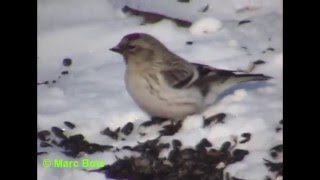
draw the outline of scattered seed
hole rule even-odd
[[[189,0],[177,0],[178,2],[185,3],[189,3],[191,1]]]
[[[231,145],[232,144],[228,141],[226,142],[224,142],[221,146],[219,151],[222,152],[226,152],[230,149]]]
[[[122,133],[128,136],[132,131],[134,127],[134,126],[132,122],[130,122],[126,124],[121,130]]]
[[[63,61],[63,65],[66,66],[71,66],[72,62],[73,61],[69,58],[65,58]]]
[[[175,139],[173,140],[172,141],[172,145],[174,149],[179,149],[182,145],[181,141],[180,141],[176,139]]]
[[[114,131],[110,130],[108,126],[105,130],[101,131],[101,134],[104,135],[108,136],[112,139],[117,140],[118,138],[118,133],[120,129],[119,127],[116,131]]]
[[[203,138],[198,144],[196,147],[210,147],[213,145],[205,138]]]
[[[44,147],[42,148],[49,147],[54,147],[52,145],[46,142],[42,141],[40,144],[40,147]]]
[[[270,149],[273,150],[274,150],[278,152],[282,152],[283,150],[283,144],[278,144],[280,145],[275,146],[272,148]]]
[[[61,73],[62,75],[66,75],[69,74],[69,71],[62,71]]]
[[[64,123],[68,128],[73,129],[76,127],[74,124],[68,121],[65,121]]]
[[[49,154],[47,152],[37,152],[37,155]]]
[[[178,132],[178,131],[182,126],[182,121],[177,121],[179,122],[175,122],[177,123],[172,125],[171,124],[163,126],[163,129],[159,131],[160,134],[164,136],[169,136],[173,135]]]
[[[239,22],[238,25],[238,26],[252,22],[249,20],[243,20]]]
[[[203,127],[209,126],[212,122],[220,123],[224,123],[223,120],[225,119],[226,115],[225,113],[220,113],[218,114],[217,114],[205,119],[203,125]]]
[[[270,156],[274,158],[277,158],[278,154],[276,151],[271,151]]]
[[[235,149],[232,154],[233,156],[233,161],[236,162],[241,161],[243,160],[245,156],[249,154],[249,151],[241,149]]]
[[[141,124],[141,126],[147,127],[152,125],[157,124],[159,125],[168,120],[168,119],[156,117],[152,117],[150,121],[147,121]]]
[[[253,62],[255,65],[265,64],[266,62],[262,60],[257,60]]]
[[[210,7],[209,4],[205,6],[201,11],[202,12],[206,12],[209,8]]]
[[[37,133],[39,139],[42,141],[47,141],[46,137],[50,135],[51,134],[48,130],[44,130],[39,132],[38,131],[38,135]]]
[[[241,136],[245,138],[245,139],[239,142],[242,144],[248,142],[251,138],[251,134],[249,133],[243,133]]]
[[[54,135],[62,139],[66,139],[67,137],[62,133],[64,133],[63,130],[57,127],[52,127],[51,130],[53,133],[54,134],[56,134]]]

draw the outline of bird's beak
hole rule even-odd
[[[122,48],[117,45],[117,46],[114,47],[109,49],[111,51],[121,54],[123,53],[123,48]]]

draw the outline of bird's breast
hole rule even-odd
[[[162,78],[160,74],[153,74],[143,73],[145,74],[131,72],[131,71],[127,69],[125,77],[125,82],[127,90],[130,95],[139,107],[150,115],[155,116],[171,118],[182,118],[187,115],[192,114],[198,112],[202,105],[202,100],[201,96],[198,92],[193,89],[186,89],[180,90],[174,89],[168,86]]]

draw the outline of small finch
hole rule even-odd
[[[262,74],[236,74],[237,71],[231,71],[218,69],[205,65],[193,63],[189,62],[170,51],[167,47],[158,40],[152,36],[144,33],[132,33],[123,37],[119,44],[109,50],[122,54],[126,64],[125,83],[127,91],[139,107],[148,114],[153,117],[159,117],[174,120],[182,120],[190,115],[202,113],[207,107],[213,103],[215,99],[220,93],[234,85],[239,83],[251,81],[262,81],[272,79]]]

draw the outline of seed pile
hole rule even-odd
[[[157,138],[139,142],[133,146],[114,147],[110,145],[104,145],[87,142],[82,134],[78,134],[70,136],[66,135],[67,130],[52,126],[51,130],[45,130],[38,132],[38,137],[40,141],[40,147],[45,148],[58,148],[66,155],[75,158],[81,157],[82,153],[91,154],[98,152],[108,151],[113,153],[125,150],[135,152],[135,156],[119,158],[112,164],[107,165],[99,169],[85,170],[89,172],[97,172],[104,173],[107,178],[118,179],[143,180],[189,180],[193,179],[208,180],[221,180],[225,179],[234,180],[239,180],[241,179],[223,171],[229,165],[243,160],[250,152],[245,149],[237,148],[237,145],[246,143],[250,141],[252,134],[248,132],[242,133],[238,143],[238,138],[234,138],[233,141],[226,141],[218,148],[213,148],[213,143],[205,138],[201,139],[194,147],[184,147],[182,142],[178,139],[174,139],[169,143],[162,143],[160,139],[164,136],[170,136],[178,132],[182,125],[182,122],[172,122],[167,125],[163,125]],[[135,125],[130,122],[121,127],[114,129],[107,127],[100,132],[115,141],[121,140],[119,137],[130,136],[135,129]],[[226,113],[220,113],[213,116],[203,119],[203,129],[218,123],[224,123]],[[282,176],[282,171],[283,163],[274,162],[267,159],[263,159],[266,166],[271,172],[275,173],[276,177]],[[145,122],[140,125],[146,128],[153,125],[160,125],[167,120],[159,118],[153,118],[149,121]],[[282,153],[283,146],[280,144],[269,149],[271,158],[276,159],[279,153]],[[69,129],[77,128],[75,124],[66,121],[64,124]],[[160,152],[165,149],[169,152],[167,157],[159,157]],[[38,155],[44,155],[48,152],[38,152]],[[142,137],[146,134],[139,133]],[[282,120],[278,123],[282,124]]]

